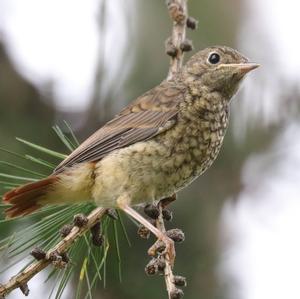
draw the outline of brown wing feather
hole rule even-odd
[[[183,100],[184,90],[184,86],[172,85],[168,82],[165,82],[146,93],[124,109],[114,118],[97,131],[84,142],[73,152],[55,169],[55,173],[61,172],[64,168],[72,166],[79,163],[86,162],[97,161],[101,159],[109,153],[117,149],[122,148],[134,143],[151,138],[165,129],[168,129],[175,123],[174,119],[178,112],[178,103]]]

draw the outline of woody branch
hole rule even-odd
[[[197,21],[193,18],[188,16],[187,7],[187,0],[167,0],[166,2],[169,14],[173,23],[172,34],[166,41],[165,46],[166,50],[166,54],[170,56],[170,65],[167,80],[172,80],[176,74],[180,71],[183,61],[184,52],[191,51],[193,47],[192,42],[186,38],[186,28],[196,29],[197,25]],[[167,256],[165,256],[163,268],[164,276],[169,299],[177,299],[182,298],[183,294],[182,290],[176,287],[179,286],[185,286],[186,284],[185,278],[173,275],[173,266]],[[171,234],[179,241],[183,241],[185,235],[179,230],[172,230],[168,232],[166,230],[163,213],[166,203],[163,199],[158,205],[159,214],[156,220],[156,227],[164,233],[170,236]],[[146,267],[150,266],[149,270],[155,263],[150,262]],[[159,246],[157,241],[153,246]],[[172,201],[177,197],[174,193],[173,199]]]
[[[29,291],[27,284],[33,277],[44,269],[51,264],[57,267],[64,267],[67,262],[66,257],[66,253],[69,248],[75,243],[77,239],[83,235],[98,223],[105,214],[107,210],[103,208],[96,208],[86,217],[83,217],[84,220],[80,225],[80,221],[76,223],[67,235],[63,239],[47,252],[40,251],[35,253],[37,258],[41,258],[36,262],[32,263],[19,273],[11,278],[6,284],[0,285],[0,298],[3,298],[15,289],[20,288],[24,295],[28,295]]]

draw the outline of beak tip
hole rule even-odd
[[[241,72],[246,74],[247,73],[261,66],[260,64],[254,63],[248,62],[250,63],[246,63],[242,65],[240,69],[241,69]]]
[[[253,69],[255,69],[261,66],[261,64],[256,63],[252,63],[253,65]]]

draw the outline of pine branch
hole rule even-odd
[[[169,71],[168,75],[167,80],[171,80],[180,69],[182,65],[184,53],[184,47],[182,46],[186,41],[186,32],[187,10],[187,0],[167,0],[166,2],[169,14],[173,22],[173,26],[172,33],[171,37],[166,41],[166,53],[171,57]],[[164,276],[169,299],[181,298],[183,296],[183,292],[179,289],[177,289],[173,272],[173,265],[171,265],[169,260],[166,256],[165,261]],[[165,233],[166,231],[163,215],[163,208],[161,202],[158,206],[159,210],[159,215],[156,221],[156,225],[158,229]]]
[[[174,76],[180,69],[182,65],[183,60],[184,48],[183,46],[186,40],[185,36],[186,36],[187,9],[187,0],[166,0],[167,7],[171,18],[173,22],[173,27],[171,37],[167,39],[166,44],[166,53],[171,57],[169,71],[168,75],[167,80],[171,80]]]
[[[168,258],[165,258],[164,276],[167,290],[169,299],[174,299],[174,295],[177,291],[177,289],[175,283],[174,276],[171,263],[170,262]],[[163,232],[166,233],[166,230],[164,222],[163,212],[163,208],[161,202],[158,206],[159,210],[159,216],[157,220],[156,221],[156,227]]]
[[[167,78],[167,80],[172,80],[176,74],[180,71],[183,61],[184,52],[192,50],[193,46],[191,41],[186,39],[186,27],[192,29],[196,29],[197,25],[197,21],[189,16],[188,18],[187,4],[187,0],[166,0],[167,7],[171,18],[173,22],[172,34],[166,41],[166,53],[171,57],[169,71]],[[164,271],[164,276],[169,299],[178,299],[183,297],[183,293],[181,289],[177,288],[177,285],[184,286],[186,285],[185,278],[181,277],[175,277],[173,273],[173,266],[168,258],[168,255],[165,255],[164,260],[165,263],[163,273]],[[165,227],[163,211],[166,205],[162,200],[158,205],[159,215],[156,221],[156,227],[163,232],[168,234]],[[175,194],[173,200],[177,198]],[[182,232],[178,230],[179,234]]]
[[[68,235],[46,253],[45,258],[31,264],[18,274],[10,279],[6,284],[2,285],[0,283],[0,298],[3,298],[12,291],[17,288],[20,288],[22,292],[26,295],[29,291],[27,285],[28,281],[34,277],[38,273],[52,263],[55,264],[55,260],[51,257],[56,256],[61,256],[75,243],[77,239],[83,235],[95,225],[106,213],[106,209],[102,208],[95,208],[87,217],[87,221],[82,227],[74,226]]]

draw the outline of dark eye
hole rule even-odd
[[[217,53],[211,53],[208,59],[209,63],[213,64],[217,64],[220,60],[220,55]]]

